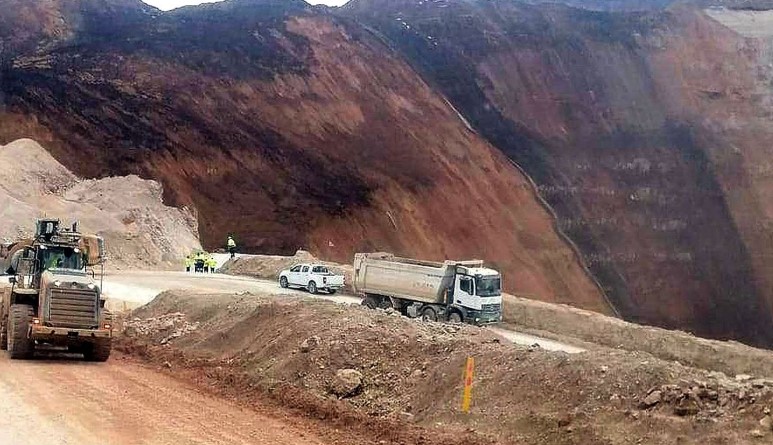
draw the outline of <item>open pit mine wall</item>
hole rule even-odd
[[[356,251],[385,250],[421,259],[483,257],[505,274],[505,289],[550,301],[563,302],[606,313],[612,312],[597,286],[579,264],[577,256],[554,230],[552,217],[540,206],[528,182],[504,155],[471,130],[459,116],[403,59],[353,20],[333,16],[294,1],[240,0],[161,13],[137,1],[60,0],[51,2],[0,0],[7,8],[0,8],[0,23],[6,23],[0,84],[0,140],[34,136],[61,162],[83,177],[136,174],[163,182],[166,203],[195,208],[205,248],[222,247],[228,233],[235,233],[242,251],[290,254],[303,246],[322,257],[348,263]]]
[[[615,305],[628,320],[768,346],[773,345],[773,155],[773,54],[765,12],[711,10],[679,5],[663,10],[631,13],[586,11],[557,5],[532,7],[514,2],[423,2],[355,0],[346,11],[407,57],[428,82],[446,95],[477,131],[528,172],[559,216],[559,225],[572,238]],[[719,22],[735,22],[733,30]]]

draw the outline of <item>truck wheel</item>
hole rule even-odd
[[[28,336],[29,329],[34,313],[32,306],[26,305],[16,304],[11,306],[9,317],[8,348],[11,359],[28,359],[32,357],[34,350],[34,343]]]
[[[368,295],[363,299],[362,304],[363,305],[370,309],[375,309],[378,307],[377,300],[372,296]]]
[[[391,299],[388,297],[382,297],[379,303],[378,304],[378,308],[385,310],[389,309],[393,309],[393,305]]]
[[[308,292],[312,294],[316,294],[318,291],[316,283],[314,281],[310,281],[308,285]]]
[[[451,323],[461,323],[463,320],[462,314],[457,311],[454,311],[449,315],[448,320]]]
[[[279,283],[281,288],[285,288],[285,289],[289,287],[289,283],[287,277],[283,277],[285,276],[281,277]]]
[[[336,294],[337,290],[335,289],[329,289],[328,291],[330,295],[332,295]]]
[[[108,340],[95,343],[89,343],[84,345],[83,350],[84,360],[92,362],[103,362],[107,361],[111,353],[111,346],[112,348],[111,340]]]
[[[422,320],[425,321],[437,322],[438,320],[437,313],[434,308],[430,307],[426,307],[422,312]]]

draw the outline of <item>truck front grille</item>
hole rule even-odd
[[[483,304],[482,307],[482,312],[485,313],[492,313],[490,314],[499,313],[501,310],[501,304]]]
[[[47,323],[55,327],[79,328],[84,329],[98,327],[98,299],[95,290],[77,289],[61,289],[57,288],[52,290],[49,305],[49,309]]]

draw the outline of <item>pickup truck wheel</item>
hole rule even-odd
[[[311,294],[316,294],[318,291],[316,283],[314,281],[310,281],[308,285],[308,292]]]
[[[34,343],[28,336],[29,329],[34,313],[32,306],[16,304],[11,306],[9,317],[8,348],[11,359],[28,359],[32,357],[34,350]]]
[[[425,321],[437,322],[438,321],[437,312],[431,307],[426,307],[422,312],[422,320]]]
[[[280,278],[280,282],[279,283],[281,288],[285,288],[285,289],[289,287],[289,283],[287,277],[284,277],[284,276]]]
[[[450,323],[461,323],[462,321],[462,315],[458,311],[454,311],[449,315],[448,319]]]
[[[328,291],[330,295],[332,295],[336,294],[337,290],[335,289],[329,289]]]

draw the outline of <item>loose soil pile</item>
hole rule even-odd
[[[701,338],[688,333],[635,324],[601,314],[565,305],[558,305],[505,294],[503,320],[523,331],[530,331],[538,335],[570,343],[587,342],[589,347],[599,345],[617,349],[646,352],[666,361],[676,361],[692,367],[723,372],[729,375],[750,374],[773,378],[773,352],[748,346],[735,342],[726,342]],[[222,269],[225,273],[275,280],[281,270],[302,262],[321,262],[307,252],[299,251],[294,257],[270,256],[258,256],[239,258],[226,264]],[[351,291],[352,266],[327,262],[322,262],[335,271],[345,275],[348,290]]]
[[[246,294],[197,296],[166,292],[148,305],[135,311],[120,342],[122,348],[220,393],[244,401],[264,397],[345,428],[359,428],[377,443],[424,443],[583,444],[673,443],[688,444],[753,444],[771,440],[769,409],[773,403],[773,381],[749,376],[729,377],[660,360],[648,354],[606,350],[569,355],[510,345],[486,330],[470,326],[427,323],[384,312],[314,300],[298,300]],[[468,415],[461,412],[462,373],[467,357],[474,357],[476,363],[472,410]]]
[[[162,201],[163,190],[159,183],[134,176],[105,178],[98,180],[81,180],[58,162],[35,141],[24,139],[0,147],[0,239],[9,242],[30,237],[34,233],[35,219],[43,216],[61,219],[65,222],[80,221],[82,231],[102,235],[105,239],[110,261],[109,266],[114,268],[179,266],[179,260],[199,245],[196,218],[188,211],[165,206]]]

